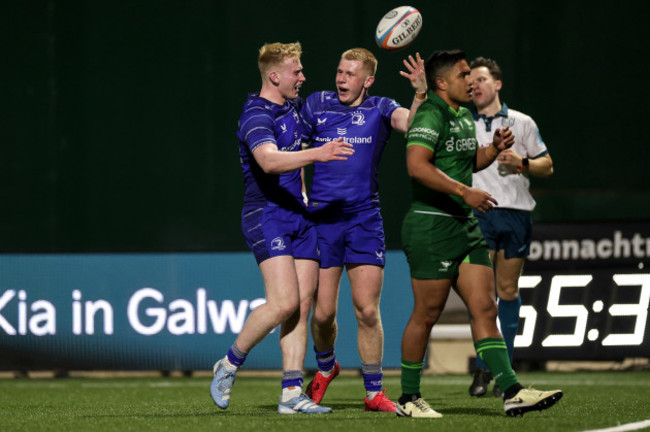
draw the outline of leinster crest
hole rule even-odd
[[[351,123],[357,125],[361,126],[365,124],[365,118],[362,112],[360,111],[356,111],[352,113],[352,119]]]

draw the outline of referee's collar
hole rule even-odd
[[[491,120],[497,117],[507,117],[508,115],[508,107],[506,103],[502,103],[502,107],[499,112],[498,112],[492,117],[487,117],[486,115],[480,114],[477,112],[476,107],[472,107],[472,113],[474,120],[478,120],[482,118],[485,119],[489,119]]]
[[[488,117],[484,114],[480,114],[477,112],[475,106],[472,110],[472,114],[475,121],[482,119],[486,126],[486,131],[491,132],[491,125],[493,120],[498,117],[506,117],[507,119],[508,113],[508,108],[506,103],[502,103],[502,107],[493,117]]]

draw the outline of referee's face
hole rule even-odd
[[[501,80],[495,80],[487,67],[481,65],[481,67],[472,68],[470,76],[473,88],[472,93],[472,99],[476,107],[480,110],[488,106],[493,103],[501,87]]]

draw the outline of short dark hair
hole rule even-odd
[[[481,67],[486,67],[489,71],[492,76],[495,80],[502,80],[502,73],[501,69],[498,64],[493,60],[488,58],[480,57],[475,58],[470,64],[470,69]]]
[[[442,70],[452,67],[459,61],[466,59],[466,55],[463,51],[456,49],[452,50],[439,50],[434,52],[427,61],[425,67],[426,76],[428,81],[429,88],[433,89],[437,88],[435,79],[439,76]]]

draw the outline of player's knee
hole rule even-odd
[[[500,284],[497,289],[499,298],[508,301],[513,301],[518,298],[519,292],[517,284]]]
[[[475,303],[468,305],[470,316],[472,320],[476,321],[489,320],[487,321],[496,320],[497,315],[498,311],[497,305],[495,301],[489,300],[491,301],[483,301],[479,303]]]
[[[484,305],[481,309],[480,307],[479,311],[475,314],[474,313],[471,315],[490,321],[495,321],[497,317],[498,313],[498,309],[496,303],[492,302]]]
[[[284,300],[280,303],[275,306],[276,314],[281,323],[290,318],[299,308],[300,304],[298,299],[289,298]]]
[[[442,308],[437,306],[429,306],[425,308],[419,309],[417,314],[420,321],[424,322],[433,326],[438,320],[442,312]]]
[[[368,327],[375,327],[380,322],[380,318],[379,307],[376,305],[371,305],[356,310],[357,319],[359,323]]]
[[[336,310],[316,308],[312,316],[312,322],[316,325],[320,327],[331,327],[334,323],[336,319]]]

